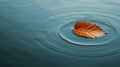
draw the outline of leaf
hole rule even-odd
[[[77,22],[74,27],[73,31],[76,35],[85,37],[90,38],[94,38],[102,36],[106,34],[106,32],[98,26],[95,24],[93,24],[89,22]]]

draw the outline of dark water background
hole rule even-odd
[[[0,67],[120,67],[120,21],[120,6],[120,0],[0,0]],[[81,37],[79,37],[73,34],[72,30],[74,23],[78,21],[88,21],[93,23],[96,24],[104,29],[108,34],[102,37],[94,39],[89,39]]]

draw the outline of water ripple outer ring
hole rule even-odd
[[[99,57],[112,55],[120,52],[120,47],[119,43],[120,38],[119,35],[120,37],[119,31],[120,33],[120,26],[119,22],[118,22],[120,18],[119,16],[108,13],[95,11],[86,11],[82,10],[84,11],[79,11],[67,12],[59,13],[55,15],[49,17],[44,20],[43,20],[41,24],[42,24],[44,28],[40,28],[42,29],[42,33],[41,31],[39,35],[40,37],[41,38],[37,40],[47,49],[54,52],[64,55],[75,57]],[[86,18],[92,18],[94,21],[94,19],[97,15],[98,17],[97,21],[98,20],[101,19],[101,21],[105,21],[107,20],[106,24],[111,27],[112,27],[111,29],[115,30],[110,32],[116,35],[110,37],[110,38],[112,37],[114,38],[110,41],[103,44],[105,45],[96,45],[98,46],[94,45],[90,46],[91,45],[77,45],[75,44],[74,46],[74,43],[68,42],[61,38],[60,37],[58,33],[62,26],[64,26],[66,24],[70,23],[69,20],[70,22],[73,18],[73,20],[77,18],[78,19],[86,20]]]

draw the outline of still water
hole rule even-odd
[[[18,0],[0,0],[0,64],[1,62],[0,67],[120,67],[120,36],[120,6],[120,0]],[[106,31],[107,33],[109,33],[104,36],[97,38],[94,39],[81,37],[76,36],[72,31],[73,27],[74,29],[74,24],[78,21],[87,21],[96,24]]]

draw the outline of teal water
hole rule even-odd
[[[120,36],[120,6],[120,1],[118,0],[18,0],[0,0],[0,67],[120,67]],[[106,31],[108,34],[104,36],[97,38],[93,39],[75,36],[72,30],[74,27],[75,22],[79,21],[87,21],[96,24]]]

